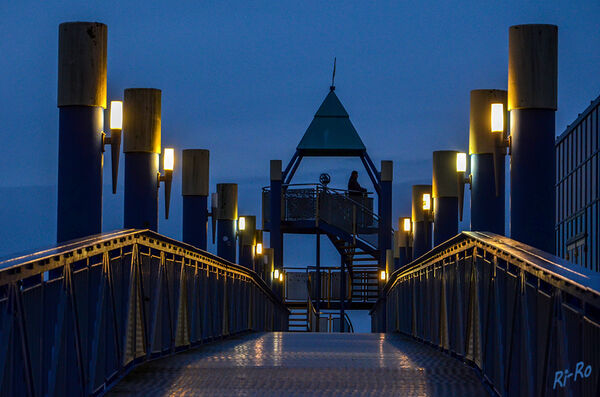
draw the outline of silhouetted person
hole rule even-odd
[[[360,200],[367,191],[365,188],[361,187],[358,181],[358,172],[356,170],[352,171],[352,172],[348,182],[349,197],[354,200]]]

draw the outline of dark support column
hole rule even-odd
[[[217,255],[233,263],[236,263],[236,223],[238,216],[238,203],[237,184],[228,183],[217,184],[218,205],[217,214]]]
[[[554,233],[555,221],[555,113],[557,106],[557,51],[558,29],[553,25],[517,25],[509,28],[509,65],[508,88],[508,108],[511,112],[511,234],[512,238],[550,253],[555,253]]]
[[[378,212],[379,212],[379,227],[378,246],[380,257],[380,269],[385,269],[386,263],[386,250],[391,249],[392,247],[392,191],[393,169],[393,161],[381,161],[381,188]]]
[[[183,151],[182,158],[182,184],[183,206],[183,241],[203,250],[207,250],[207,223],[208,219],[207,200],[209,192],[209,151],[201,149],[188,149]]]
[[[458,194],[457,165],[457,151],[433,151],[433,167],[432,190],[434,221],[433,225],[434,231],[434,246],[438,245],[458,234]]]
[[[106,106],[107,88],[107,26],[101,23],[74,22],[59,24],[58,83],[59,135],[57,230],[57,242],[62,242],[95,234],[101,233],[102,223],[102,193],[103,133],[104,125],[103,110]]]
[[[270,193],[270,246],[274,251],[274,267],[281,269],[283,266],[283,236],[281,230],[281,214],[282,174],[281,170],[282,166],[281,160],[271,160],[270,165],[270,182],[271,186]]]
[[[413,185],[412,190],[412,215],[413,237],[413,249],[412,258],[413,260],[428,252],[431,248],[432,242],[431,223],[430,219],[431,215],[431,210],[423,209],[423,195],[428,194],[431,198],[431,185]]]
[[[502,146],[505,139],[507,113],[506,108],[507,92],[502,90],[493,90],[484,89],[471,91],[470,100],[470,120],[469,151],[471,158],[471,231],[488,231],[505,236],[505,154],[506,149]],[[502,104],[502,131],[492,132],[492,126],[491,114],[492,104]]]
[[[159,153],[161,152],[161,91],[157,89],[134,88],[124,90],[123,148],[125,155],[124,223],[124,227],[129,228],[158,230]]]

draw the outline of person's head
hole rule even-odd
[[[353,170],[351,174],[351,178],[355,178],[354,179],[358,178],[358,172],[355,170]]]

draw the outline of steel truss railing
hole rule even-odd
[[[598,275],[562,259],[502,236],[478,232],[465,232],[442,244],[391,275],[377,304],[371,311],[373,331],[401,332],[437,347],[475,366],[497,394],[512,396],[544,396],[549,395],[600,396],[600,279]]]
[[[260,277],[252,271],[185,244],[146,230],[126,230],[96,236],[72,242],[56,248],[19,257],[0,263],[0,305],[0,396],[65,396],[101,394],[134,367],[148,360],[185,350],[206,342],[242,332],[287,330],[289,312]]]

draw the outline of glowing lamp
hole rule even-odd
[[[280,275],[279,269],[275,269],[273,275],[275,280],[279,279],[279,275]]]
[[[263,252],[263,248],[262,243],[257,243],[256,246],[256,254],[261,255]]]
[[[456,164],[457,172],[466,172],[467,164],[467,160],[466,153],[457,153],[457,157]]]
[[[110,126],[111,130],[122,130],[123,110],[123,101],[111,101],[110,112]]]
[[[172,148],[166,148],[164,151],[164,164],[163,166],[165,171],[173,171],[174,167],[174,149]]]
[[[238,227],[240,231],[244,231],[245,229],[245,217],[240,217],[238,220]]]
[[[283,272],[282,271],[279,275],[279,281],[282,282],[283,282],[284,278]]]
[[[411,219],[409,218],[404,218],[403,221],[403,229],[405,232],[409,232],[411,229]]]
[[[422,198],[423,204],[423,210],[430,210],[431,208],[431,196],[429,193],[425,193]]]
[[[503,104],[499,103],[491,104],[491,132],[504,132],[504,117]]]
[[[382,270],[380,272],[380,280],[385,281],[387,279],[387,275],[386,271]]]

